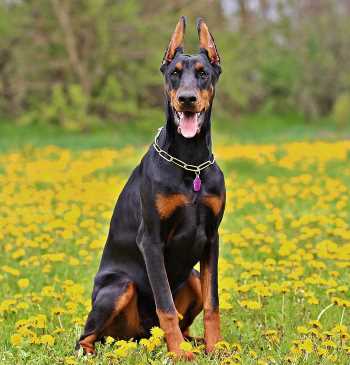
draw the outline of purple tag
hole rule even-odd
[[[196,176],[193,182],[193,190],[196,192],[200,191],[201,187],[201,180],[198,174],[196,174]]]

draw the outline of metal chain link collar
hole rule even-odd
[[[159,128],[154,140],[153,146],[160,156],[167,161],[172,163],[188,171],[195,172],[197,176],[198,175],[199,175],[201,171],[213,164],[214,164],[215,160],[214,154],[212,160],[209,160],[199,165],[196,165],[188,164],[177,158],[171,155],[160,147],[157,140],[163,128],[163,127]]]

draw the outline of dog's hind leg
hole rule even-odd
[[[101,340],[106,336],[110,336],[116,339],[126,339],[134,337],[138,334],[140,327],[140,322],[137,301],[137,294],[135,285],[132,281],[118,280],[116,282],[112,282],[100,289],[95,298],[91,312],[89,314],[85,327],[84,332],[77,343],[76,349],[82,348],[85,354],[95,354],[95,342]]]
[[[179,324],[184,337],[185,338],[190,340],[194,339],[202,343],[203,339],[194,338],[190,336],[189,328],[198,314],[202,311],[203,305],[200,280],[199,273],[195,270],[193,270],[186,282],[175,294],[175,306],[178,312],[182,317]]]

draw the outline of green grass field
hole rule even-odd
[[[225,173],[227,189],[227,208],[221,228],[221,253],[219,278],[223,340],[214,355],[206,356],[200,346],[185,344],[197,353],[195,364],[350,364],[350,293],[349,289],[350,247],[350,205],[349,198],[350,176],[350,130],[336,131],[327,120],[318,125],[300,123],[295,119],[251,118],[241,119],[231,126],[226,123],[214,123],[214,152]],[[64,132],[58,128],[0,126],[0,240],[1,244],[0,271],[0,364],[168,364],[170,360],[163,342],[156,335],[143,344],[107,341],[107,345],[98,348],[98,355],[93,358],[76,358],[73,348],[90,307],[90,296],[93,280],[108,230],[108,225],[116,199],[130,173],[152,140],[159,123],[147,122],[82,133]],[[202,323],[199,317],[193,327],[193,335],[202,335]]]

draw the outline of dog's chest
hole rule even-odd
[[[224,201],[223,195],[206,193],[200,194],[191,194],[180,192],[176,192],[167,194],[157,193],[155,201],[155,205],[160,218],[164,222],[171,218],[176,214],[182,216],[198,218],[207,215],[214,219],[218,216],[221,211]]]
[[[221,202],[220,197],[204,194],[191,200],[183,197],[176,197],[178,204],[173,204],[173,209],[171,213],[168,210],[168,218],[163,220],[164,234],[163,238],[166,243],[166,250],[176,254],[178,259],[183,256],[185,261],[189,259],[195,261],[200,258],[205,245],[208,240],[208,233],[215,220],[221,208]]]
[[[205,222],[202,218],[198,220],[193,216],[187,213],[183,214],[179,212],[181,216],[177,215],[178,220],[171,227],[165,240],[165,250],[164,252],[167,271],[173,274],[176,273],[175,278],[179,277],[192,269],[195,264],[201,259],[205,247],[208,241],[208,236],[206,230]],[[191,207],[187,207],[183,210],[192,211]]]
[[[202,255],[203,250],[211,234],[216,231],[224,206],[225,197],[224,193],[225,191],[221,174],[211,171],[210,174],[203,173],[202,176],[203,181],[199,191],[194,191],[192,184],[193,180],[192,176],[175,183],[176,179],[173,179],[170,184],[161,186],[160,190],[155,197],[155,206],[160,219],[161,229],[161,239],[165,243],[166,251],[172,255],[177,257],[177,261],[197,261]],[[162,181],[169,183],[168,178]]]

